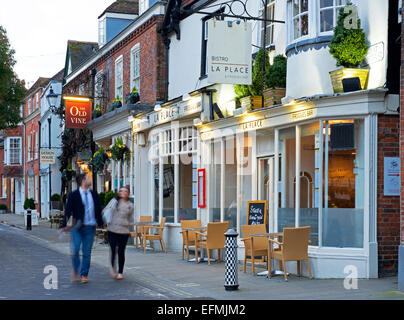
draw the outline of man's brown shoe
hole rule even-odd
[[[88,283],[88,277],[86,276],[81,276],[81,283]]]

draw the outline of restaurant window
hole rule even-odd
[[[135,86],[137,90],[140,94],[140,45],[138,42],[131,50],[131,67],[130,71],[131,79],[130,89],[132,90]]]
[[[337,20],[340,8],[346,5],[347,0],[320,0],[319,17],[320,21],[319,22],[319,27],[320,33],[329,32],[333,30],[336,25]]]
[[[225,155],[225,170],[224,174],[225,178],[225,188],[224,200],[225,204],[224,209],[224,215],[225,213],[224,221],[229,221],[229,228],[237,228],[237,181],[238,177],[237,170],[237,145],[236,141],[235,136],[230,136],[225,138],[224,157]]]
[[[174,222],[175,217],[174,216],[175,212],[174,211],[174,204],[175,198],[174,191],[175,193],[174,180],[174,172],[175,168],[174,164],[173,157],[167,157],[163,159],[164,163],[163,170],[163,213],[162,217],[166,217],[166,222]]]
[[[267,21],[266,26],[266,48],[268,48],[273,45],[274,45],[274,27],[275,23]],[[268,0],[266,20],[274,20],[275,18],[275,0]],[[261,22],[261,31],[260,29],[261,35],[260,33],[261,39],[261,44],[265,43],[264,42],[264,24],[265,23]],[[261,16],[263,17],[265,13],[263,8],[261,8],[260,11]]]
[[[210,144],[210,181],[208,190],[209,194],[209,205],[210,209],[209,214],[209,222],[220,222],[221,220],[221,170],[222,166],[221,165],[222,145],[221,140],[212,140]],[[222,182],[226,185],[225,181]]]
[[[123,99],[123,57],[121,56],[116,60],[115,65],[115,98],[119,97],[119,98]]]
[[[247,224],[247,220],[248,202],[252,200],[252,192],[253,170],[252,152],[253,144],[253,138],[252,134],[256,132],[252,131],[237,136],[239,141],[240,149],[240,160],[239,165],[240,177],[240,191],[239,196],[241,212],[240,213],[240,224],[243,225]]]
[[[296,223],[295,216],[295,193],[294,189],[295,185],[296,161],[296,131],[295,127],[284,129],[279,131],[279,147],[281,172],[279,178],[279,185],[280,201],[278,211],[278,231],[282,232],[283,228],[288,227],[295,227]]]
[[[330,247],[343,247],[362,248],[364,227],[363,223],[364,215],[364,142],[364,129],[363,120],[339,120],[337,121],[326,121],[324,125],[325,142],[324,165],[324,181],[323,238],[323,246]]]

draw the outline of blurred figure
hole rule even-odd
[[[95,234],[96,226],[103,227],[103,222],[101,214],[101,208],[97,192],[90,189],[92,182],[91,178],[85,173],[76,176],[76,180],[79,188],[69,194],[66,206],[64,219],[62,227],[67,231],[71,231],[71,241],[72,263],[73,269],[71,277],[72,282],[79,282],[80,254],[80,248],[82,245],[82,257],[80,274],[82,283],[87,283],[91,259],[91,251]],[[74,227],[67,227],[67,222],[72,215]]]
[[[123,272],[125,260],[125,250],[130,234],[130,224],[133,224],[134,220],[134,205],[129,201],[130,187],[126,186],[120,189],[117,197],[118,203],[111,216],[111,220],[107,227],[108,233],[108,240],[110,245],[111,251],[110,250],[111,266],[110,273],[112,277],[118,280],[123,280]],[[118,255],[118,275],[116,272],[115,263],[117,253]]]

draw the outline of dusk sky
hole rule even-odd
[[[66,50],[68,40],[98,41],[98,16],[115,0],[70,0],[66,1],[56,0],[0,0],[0,25],[6,29],[12,48],[16,51],[15,56],[16,63],[15,70],[20,79],[24,79],[28,85],[32,85],[38,77],[51,77],[64,67]]]

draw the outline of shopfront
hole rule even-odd
[[[346,266],[354,266],[359,278],[377,277],[377,239],[376,235],[377,219],[376,185],[377,177],[377,130],[378,114],[389,113],[384,90],[369,91],[296,101],[286,105],[246,113],[242,115],[201,125],[201,168],[207,169],[207,207],[201,210],[201,216],[206,222],[217,221],[228,221],[240,234],[241,226],[247,223],[247,201],[267,200],[267,227],[269,232],[280,232],[286,227],[311,226],[311,243],[309,250],[313,274],[317,278],[345,278]],[[242,242],[239,242],[240,257],[244,256]],[[292,262],[288,269],[294,272],[296,264]]]

